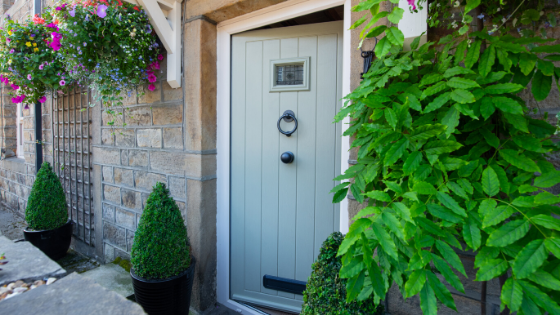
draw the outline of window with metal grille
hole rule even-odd
[[[294,65],[277,65],[276,74],[277,72],[277,78],[276,85],[299,85],[303,84],[304,72],[304,64],[296,64]]]

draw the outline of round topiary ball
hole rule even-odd
[[[374,305],[373,296],[363,301],[354,301],[350,303],[346,303],[346,285],[347,279],[340,279],[339,272],[342,266],[340,257],[336,257],[338,249],[344,238],[340,232],[334,232],[325,240],[321,248],[318,258],[312,265],[312,273],[308,280],[303,296],[302,315],[320,315],[324,314],[341,315],[378,315],[383,314],[383,307]]]
[[[188,245],[187,231],[179,209],[173,198],[169,196],[169,191],[163,183],[157,182],[147,201],[146,206],[138,224],[131,252],[131,263],[136,275],[149,280],[156,279],[166,279],[180,274],[190,266],[190,249]]]
[[[25,214],[25,219],[30,229],[38,231],[43,230],[52,230],[60,227],[68,222],[68,215],[65,194],[59,179],[48,162],[44,162],[38,172],[29,196]]]

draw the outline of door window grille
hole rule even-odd
[[[303,64],[299,64],[295,65],[277,65],[277,80],[276,85],[299,85],[303,84],[304,72],[304,68]]]

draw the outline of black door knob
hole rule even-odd
[[[282,153],[280,158],[283,163],[288,164],[292,163],[293,162],[295,158],[293,153],[289,151]]]

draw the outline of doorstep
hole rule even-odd
[[[83,277],[91,279],[103,287],[120,295],[126,298],[134,293],[130,273],[120,266],[112,263],[108,263],[91,270],[89,270],[81,274]]]

